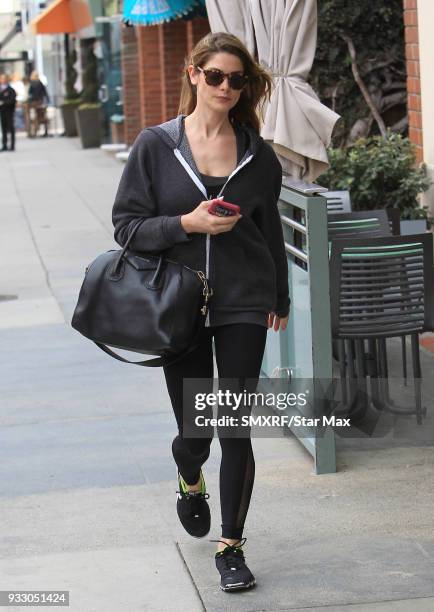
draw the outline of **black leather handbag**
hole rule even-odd
[[[122,250],[110,250],[98,256],[87,268],[71,323],[72,327],[91,340],[101,349],[113,357],[127,363],[153,367],[168,365],[182,358],[196,347],[208,310],[208,302],[213,293],[203,272],[165,258],[161,255],[152,255],[130,251],[128,247],[135,233],[145,219],[141,219],[130,233]],[[130,361],[115,353],[109,346],[160,357],[144,361]]]

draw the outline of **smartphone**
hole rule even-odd
[[[214,200],[211,204],[208,209],[208,213],[220,216],[232,216],[240,213],[240,206],[227,202],[223,200]]]

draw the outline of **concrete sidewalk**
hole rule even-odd
[[[426,612],[434,610],[434,459],[432,438],[406,444],[381,440],[338,440],[338,473],[315,476],[311,458],[295,438],[255,439],[256,481],[246,525],[246,557],[259,585],[247,593],[227,594],[220,591],[213,555],[220,525],[218,486],[220,447],[215,439],[205,470],[213,520],[209,537],[192,541],[178,524],[175,507],[177,482],[170,447],[176,428],[161,369],[133,368],[110,359],[71,328],[69,323],[87,264],[102,251],[117,247],[112,239],[111,208],[123,166],[98,150],[81,150],[78,140],[57,138],[26,140],[19,138],[16,153],[1,153],[0,333],[1,375],[0,450],[0,590],[70,590],[70,609],[75,612],[194,611],[235,611]],[[433,355],[422,352],[425,394],[433,393]]]

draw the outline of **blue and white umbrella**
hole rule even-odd
[[[124,6],[123,13],[124,21],[139,25],[156,25],[176,19],[197,16],[206,16],[205,0],[124,0]]]

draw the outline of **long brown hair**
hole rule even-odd
[[[234,35],[224,32],[210,32],[197,43],[188,56],[185,57],[178,114],[190,115],[197,105],[196,86],[192,84],[188,72],[188,65],[203,67],[214,54],[221,52],[226,52],[238,56],[242,62],[244,71],[248,76],[247,86],[243,89],[237,104],[229,112],[229,120],[250,126],[259,134],[260,130],[260,121],[263,121],[263,109],[266,98],[270,98],[273,82],[271,74],[259,64],[255,60],[240,39]]]

